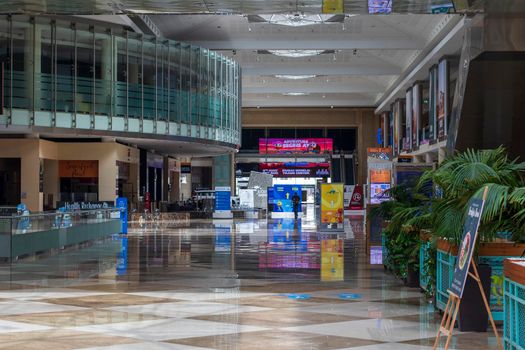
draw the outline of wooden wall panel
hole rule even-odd
[[[379,127],[379,118],[375,116],[373,108],[260,108],[243,108],[242,113],[242,127],[295,127],[299,128],[310,127],[355,127],[357,130],[357,165],[358,183],[363,185],[366,181],[366,148],[377,146],[376,139],[376,134]]]

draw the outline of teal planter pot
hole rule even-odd
[[[504,342],[504,348],[507,350],[525,350],[525,263],[525,259],[507,259],[504,263],[504,332],[503,336]]]
[[[479,251],[478,264],[485,264],[490,266],[492,270],[491,277],[491,289],[489,298],[492,314],[496,321],[504,321],[504,310],[503,306],[504,298],[504,286],[503,261],[508,258],[515,257],[519,257],[523,254],[521,246],[510,243],[491,243],[481,245]],[[436,307],[443,312],[448,300],[448,291],[452,282],[456,260],[456,250],[448,248],[443,249],[443,245],[438,245],[436,267]],[[493,254],[502,254],[500,255],[491,255]]]

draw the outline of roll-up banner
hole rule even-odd
[[[403,148],[407,150],[411,149],[412,143],[412,122],[413,116],[412,111],[413,113],[412,104],[413,104],[412,99],[412,88],[411,88],[406,91],[406,99],[405,132],[405,138],[404,147]]]
[[[419,134],[420,136],[421,114],[421,85],[417,82],[412,89],[412,148],[413,150],[418,148],[420,143]]]
[[[342,184],[330,183],[332,184],[324,183],[321,186],[321,229],[343,229],[344,209],[344,185]]]
[[[437,101],[436,103],[437,97],[437,66],[431,66],[429,73],[429,137],[428,135],[429,140],[433,140],[436,138],[437,122],[436,114]]]
[[[437,91],[437,135],[438,138],[444,138],[447,134],[448,122],[447,122],[449,99],[449,64],[446,59],[442,59],[439,63],[438,68]]]

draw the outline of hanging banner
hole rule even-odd
[[[412,106],[411,104],[412,112],[412,135],[411,139],[412,143],[412,149],[414,150],[418,148],[420,143],[419,136],[420,127],[421,123],[421,85],[418,83],[413,86],[412,91]]]
[[[328,224],[342,224],[344,216],[344,189],[343,184],[334,184],[323,183],[321,186],[321,223]]]
[[[448,88],[449,82],[449,75],[448,62],[445,58],[439,62],[438,68],[437,97],[437,138],[443,138],[447,133],[447,122],[449,98]]]
[[[390,129],[389,112],[387,111],[388,112],[383,112],[381,116],[381,122],[382,138],[383,142],[382,147],[389,147],[390,145],[390,141],[389,143],[390,137]]]
[[[431,66],[429,73],[429,134],[428,136],[429,140],[436,140],[437,120],[436,116],[437,114],[437,81],[437,66]]]
[[[321,281],[344,281],[344,254],[343,239],[331,239],[327,240],[321,240]]]
[[[333,140],[330,138],[305,138],[299,139],[271,138],[266,139],[261,137],[259,140],[259,154],[318,154],[331,153],[333,150]]]
[[[413,106],[412,108],[413,103],[412,101],[413,97],[412,93],[412,89],[411,88],[406,91],[406,100],[405,131],[404,150],[410,150],[412,145],[412,139],[413,133],[412,135]]]
[[[484,202],[482,199],[474,199],[470,201],[466,219],[464,225],[462,237],[457,256],[452,283],[450,289],[450,291],[460,298],[462,298],[462,296],[469,270],[471,260],[478,234],[478,230],[483,210]]]

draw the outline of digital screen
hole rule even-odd
[[[373,183],[386,183],[390,184],[391,180],[391,171],[387,169],[379,169],[377,170],[370,170],[370,182]]]
[[[262,173],[273,175],[275,177],[313,177],[326,178],[330,176],[330,163],[298,162],[291,162],[289,163],[260,163],[259,168]]]
[[[376,204],[380,203],[384,201],[390,200],[390,196],[389,191],[391,187],[391,185],[390,184],[378,183],[373,183],[371,184],[370,185],[370,194],[371,202],[372,204]]]
[[[392,0],[368,0],[368,10],[369,14],[390,14],[392,11]]]
[[[292,199],[295,193],[301,198],[302,191],[302,187],[299,185],[277,185],[273,186],[272,197],[272,202],[269,204],[273,204],[273,212],[284,212],[293,213],[293,204]],[[301,201],[299,201],[298,213],[300,213],[302,209],[301,206]]]
[[[259,154],[316,154],[331,153],[333,150],[333,141],[329,138],[307,138],[299,139],[271,138],[261,138],[259,141]]]

